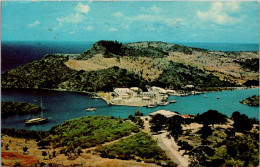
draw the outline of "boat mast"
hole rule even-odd
[[[42,95],[41,97],[41,105],[40,103],[41,107],[40,105],[41,109],[41,116],[40,114],[41,118],[43,118],[43,114],[42,101]]]

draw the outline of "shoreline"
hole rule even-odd
[[[139,102],[139,105],[138,102],[113,103],[113,104],[110,101],[112,100],[108,100],[105,96],[106,96],[112,93],[110,92],[101,92],[103,91],[97,92],[78,91],[73,90],[59,89],[41,88],[1,88],[4,89],[20,89],[43,90],[47,90],[61,92],[66,92],[81,93],[86,94],[90,96],[96,94],[100,96],[101,98],[99,99],[103,99],[109,105],[114,106],[112,105],[118,106],[122,106],[137,107],[145,107],[151,102]],[[223,90],[213,91],[206,91],[202,92],[196,91],[193,94],[191,90],[190,92],[189,90],[190,94],[184,93],[179,93],[180,91],[184,91],[182,90],[176,90],[176,93],[169,94],[169,96],[186,96],[203,94],[213,92],[229,91],[247,89],[259,89],[259,86],[254,86],[250,87],[218,87]]]

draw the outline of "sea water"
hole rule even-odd
[[[28,126],[25,125],[25,120],[33,117],[33,115],[18,116],[18,115],[2,118],[2,127],[10,127],[18,129],[44,130],[48,130],[53,126],[60,124],[67,120],[84,116],[93,116],[97,115],[104,116],[113,116],[123,118],[127,118],[130,114],[134,115],[135,111],[140,110],[145,116],[152,112],[163,109],[164,110],[176,111],[182,114],[194,114],[206,112],[211,109],[216,110],[230,117],[234,111],[238,111],[249,116],[251,118],[255,118],[259,119],[259,107],[255,107],[249,106],[239,103],[239,101],[253,95],[259,95],[259,89],[247,89],[227,91],[204,93],[208,96],[205,98],[203,94],[186,96],[169,96],[169,100],[177,99],[177,103],[171,103],[167,106],[161,106],[154,108],[139,107],[119,106],[110,106],[102,99],[91,99],[91,97],[84,93],[66,92],[62,92],[47,90],[17,89],[2,89],[2,101],[16,101],[34,103],[35,96],[37,101],[37,105],[40,105],[40,98],[42,97],[43,106],[47,109],[44,112],[44,117],[51,117],[48,123],[44,124]],[[89,112],[85,110],[90,106],[98,108],[96,109],[98,110]],[[220,96],[220,100],[216,98]]]

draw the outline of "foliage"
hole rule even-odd
[[[169,131],[171,136],[173,136],[176,141],[181,134],[182,136],[183,130],[181,124],[183,122],[183,118],[177,115],[172,117],[171,117],[167,119],[166,124],[168,128],[167,130]]]
[[[130,114],[128,117],[129,120],[133,122],[140,127],[143,128],[144,122],[140,117],[141,116],[144,114],[139,111],[141,110],[138,110],[135,112],[135,116],[134,116]]]
[[[163,150],[158,146],[157,145],[156,141],[153,140],[152,137],[145,133],[141,132],[125,139],[119,141],[113,144],[108,145],[100,147],[96,150],[100,152],[102,157],[110,158],[129,159],[133,159],[137,156],[143,159],[152,159],[154,162],[160,160],[167,160],[167,158]]]
[[[49,136],[50,133],[47,131],[42,131],[26,130],[22,129],[6,128],[1,128],[1,133],[12,137],[19,138],[32,139],[36,139],[37,141],[48,136]]]
[[[243,84],[243,85],[248,86],[259,86],[259,80],[248,80],[244,83]]]
[[[34,104],[22,102],[2,102],[1,105],[1,116],[4,117],[5,117],[18,114],[20,115],[31,114],[35,114],[40,112],[42,108]]]
[[[251,106],[259,106],[259,94],[258,96],[254,95],[252,96],[251,96],[241,101],[240,102],[240,103],[245,104]]]
[[[151,129],[152,132],[158,132],[162,130],[164,124],[167,119],[164,115],[159,114],[155,114],[155,116],[154,114],[149,122],[152,124]]]
[[[57,147],[62,146],[72,147],[76,148],[79,146],[83,148],[94,146],[117,139],[130,134],[133,132],[139,132],[139,128],[130,122],[128,121],[123,121],[119,118],[109,117],[95,116],[89,117],[83,117],[64,122],[63,124],[53,127],[50,131],[51,135],[46,139],[56,144]]]
[[[251,58],[253,59],[248,59],[241,61],[242,60],[238,61],[240,60],[235,60],[233,61],[241,65],[242,67],[242,68],[251,70],[252,71],[258,72],[259,70],[259,58]]]
[[[135,116],[143,116],[143,114],[144,113],[140,112],[140,110],[136,110],[135,112]]]
[[[231,118],[235,121],[234,122],[233,126],[235,130],[239,132],[243,132],[251,130],[253,126],[254,120],[249,118],[244,114],[240,114],[240,113],[236,111],[235,113],[234,111]]]
[[[156,79],[152,82],[152,85],[155,85],[161,87],[169,87],[173,89],[179,89],[189,84],[195,85],[195,89],[197,89],[205,87],[219,87],[234,86],[234,84],[226,81],[221,81],[218,77],[214,76],[211,74],[207,74],[203,71],[195,67],[194,67],[180,63],[173,62],[171,61],[167,68],[164,69],[162,74]]]
[[[249,135],[244,135],[242,136],[235,136],[237,137],[230,139],[232,140],[228,140],[226,144],[227,148],[227,151],[228,155],[229,155],[236,160],[240,160],[245,162],[244,166],[248,166],[250,164],[248,163],[253,163],[254,165],[258,165],[259,162],[258,157],[259,150],[258,146],[259,142]]]
[[[202,139],[206,139],[208,136],[212,135],[212,130],[207,124],[203,124],[203,126],[199,132],[197,133],[201,133],[201,137]]]
[[[217,124],[221,124],[226,122],[227,120],[227,116],[218,112],[219,111],[213,110],[207,110],[209,111],[202,113],[204,114],[198,115],[195,117],[195,121],[201,123],[208,125],[213,124],[211,125]]]
[[[73,70],[67,67],[64,62],[68,60],[70,56],[60,55],[47,55],[44,59],[40,60],[24,65],[12,70],[2,73],[2,78],[1,82],[3,88],[41,88],[60,89],[64,89],[72,91],[113,91],[113,87],[132,87],[137,85],[141,88],[145,88],[146,81],[136,74],[125,69],[122,69],[118,67],[113,67],[97,71],[79,71]]]

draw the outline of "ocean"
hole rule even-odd
[[[177,103],[171,103],[166,106],[159,106],[155,108],[138,107],[120,106],[110,106],[102,99],[92,99],[87,95],[83,93],[71,92],[63,92],[47,90],[17,89],[2,89],[2,101],[16,101],[33,103],[36,96],[37,104],[40,105],[40,98],[42,98],[43,107],[47,108],[44,112],[44,117],[52,117],[47,123],[38,125],[28,126],[25,125],[25,120],[33,117],[33,115],[26,115],[22,116],[16,115],[1,119],[1,127],[9,127],[18,129],[39,130],[48,130],[52,127],[60,124],[67,120],[85,116],[94,116],[98,115],[105,116],[113,116],[123,118],[127,118],[131,113],[133,116],[136,110],[140,110],[145,115],[149,115],[149,113],[159,110],[165,110],[176,111],[182,114],[192,114],[203,113],[211,109],[216,110],[230,117],[234,111],[238,111],[242,114],[245,114],[249,117],[259,119],[259,107],[253,107],[242,104],[239,101],[253,95],[259,95],[259,89],[248,89],[229,91],[214,92],[204,93],[208,96],[205,98],[203,94],[186,96],[178,97],[180,96],[169,96],[169,100],[177,100]],[[85,109],[90,105],[98,109],[96,111],[88,112]],[[220,96],[220,100],[216,98]]]
[[[71,53],[78,54],[82,53],[88,49],[92,46],[94,42],[85,41],[73,42],[59,42],[37,41],[1,41],[1,71],[3,72],[14,68],[18,66],[26,64],[36,60],[42,59],[46,54],[61,53]],[[214,51],[259,51],[259,44],[230,44],[208,43],[178,43],[178,44],[186,46],[208,49]]]

